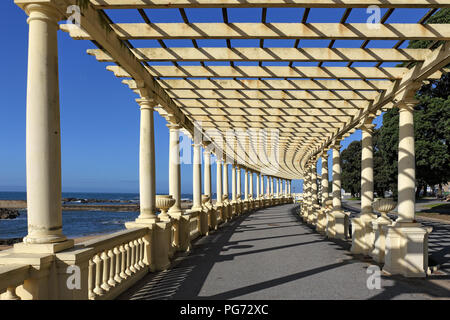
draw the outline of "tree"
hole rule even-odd
[[[383,157],[380,149],[379,144],[380,129],[375,129],[373,135],[373,155],[374,177],[374,190],[378,197],[383,197],[386,191],[390,190],[390,185],[392,182],[389,175],[389,167],[387,163]]]
[[[416,181],[417,189],[416,196],[418,197],[421,190],[428,185],[433,186],[439,184],[445,184],[450,180],[450,74],[447,73],[442,76],[440,80],[431,82],[420,89],[416,96],[419,102],[415,107],[414,116],[415,149],[416,165]],[[378,143],[383,161],[381,172],[387,173],[389,186],[396,195],[397,185],[398,139],[399,120],[398,109],[394,108],[383,114],[383,125],[380,130],[379,139]]]
[[[361,141],[352,141],[346,149],[342,151],[341,156],[342,175],[341,177],[342,185],[343,189],[355,196],[361,192]]]

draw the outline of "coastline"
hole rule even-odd
[[[134,204],[126,203],[99,204],[70,204],[64,203],[66,204],[62,204],[62,210],[71,211],[108,211],[115,212],[119,211],[132,212],[137,212],[141,209],[139,203]],[[0,200],[0,208],[22,210],[27,210],[27,202],[24,200]],[[188,200],[182,200],[181,205],[182,209],[189,209],[192,205],[192,201]]]
[[[139,204],[121,203],[103,204],[62,204],[62,211],[82,211],[93,212],[97,211],[110,212],[139,212],[140,208]],[[0,200],[0,208],[4,208],[18,210],[27,210],[27,205],[25,200]],[[13,243],[20,242],[21,238],[10,237],[12,238],[0,238],[0,251],[9,249],[13,247]],[[77,243],[93,239],[97,237],[102,236],[109,233],[94,234],[72,238]],[[181,205],[182,210],[190,209],[192,205],[192,201],[182,200]]]

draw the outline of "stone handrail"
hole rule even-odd
[[[22,299],[16,294],[16,289],[24,283],[24,281],[28,279],[30,272],[31,265],[15,264],[10,265],[4,265],[0,266],[0,300],[18,300]]]
[[[109,299],[115,297],[129,287],[133,277],[139,274],[147,272],[150,264],[149,258],[150,246],[149,228],[136,228],[122,231],[111,234],[92,240],[81,243],[80,245],[92,249],[88,270],[88,298],[93,300],[98,299]]]

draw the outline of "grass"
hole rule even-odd
[[[450,204],[448,203],[444,203],[442,204],[432,204],[424,206],[430,209],[428,209],[420,212],[416,212],[416,215],[420,217],[437,219],[440,220],[450,222]]]
[[[450,204],[446,203],[442,204],[432,204],[426,205],[424,206],[428,208],[441,209],[445,209],[443,210],[448,209],[450,212]]]

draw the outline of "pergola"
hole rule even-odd
[[[24,254],[42,254],[26,258],[41,265],[57,257],[59,263],[82,265],[88,290],[76,294],[61,287],[55,291],[57,297],[103,299],[116,296],[149,271],[167,268],[175,250],[189,250],[191,239],[217,228],[220,223],[259,208],[291,202],[290,179],[304,179],[305,187],[300,216],[329,238],[347,239],[350,218],[341,206],[340,141],[358,129],[362,129],[361,216],[352,220],[352,253],[372,256],[388,273],[417,277],[425,276],[427,269],[427,230],[415,221],[415,172],[413,111],[416,102],[414,95],[424,81],[439,78],[450,61],[450,27],[426,22],[440,8],[450,8],[450,0],[101,0],[14,0],[29,16],[29,44],[27,110],[27,174],[28,236],[9,253],[0,257],[0,265],[20,262]],[[62,233],[61,195],[61,164],[57,46],[58,29],[66,31],[75,39],[92,41],[98,47],[87,51],[98,60],[109,64],[107,68],[140,96],[136,100],[140,107],[140,217],[126,225],[129,231],[95,242],[88,242],[80,252]],[[375,116],[392,107],[399,107],[398,218],[394,223],[383,214],[379,219],[373,212],[373,173],[372,122]],[[156,198],[155,173],[154,109],[167,119],[170,132],[169,196]],[[193,184],[193,207],[184,213],[180,205],[179,131],[189,134],[194,143]],[[30,275],[26,266],[13,265],[0,270],[0,293],[7,287],[9,297],[16,297],[15,288],[23,283],[30,288],[31,297],[42,284],[38,281],[28,283]],[[426,14],[416,23],[387,23],[396,9],[427,8]],[[303,15],[287,23],[270,22],[267,18],[269,8],[304,8]],[[386,9],[375,23],[348,23],[353,8]],[[257,22],[230,22],[228,8],[261,8]],[[221,14],[217,21],[205,23],[191,22],[187,9],[216,8]],[[146,9],[162,9],[175,8],[183,22],[152,22]],[[307,20],[313,8],[341,8],[343,13],[325,24]],[[116,23],[104,10],[131,10],[139,20]],[[211,152],[217,155],[217,196],[215,204],[211,202]],[[333,180],[332,193],[328,185],[327,152],[330,148],[333,154]],[[429,40],[428,49],[401,48],[409,40]],[[391,48],[371,48],[371,40],[395,40]],[[310,47],[302,45],[305,40],[326,40],[327,46]],[[228,194],[228,164],[232,164],[232,198]],[[204,199],[202,199],[201,147],[204,151]],[[322,157],[321,188],[317,184],[317,160]],[[358,47],[340,47],[340,40],[359,41]],[[192,45],[172,46],[170,40],[187,39]],[[14,282],[2,287],[3,275],[15,275]],[[240,169],[245,169],[244,200],[241,191]],[[273,40],[292,41],[291,47],[275,46]],[[253,46],[233,45],[237,40],[253,41]],[[255,199],[253,195],[253,173],[257,173]],[[222,41],[222,45],[202,45],[207,41]],[[153,40],[152,45],[137,45],[141,40]],[[76,24],[57,23],[67,18]],[[64,271],[58,271],[58,277],[65,281]],[[268,177],[265,194],[263,174]],[[155,216],[156,206],[162,214]]]
[[[203,131],[215,142],[219,140],[229,144],[225,151],[245,167],[270,172],[275,162],[277,170],[272,174],[282,178],[293,179],[302,178],[309,159],[332,145],[336,140],[352,133],[369,114],[380,114],[381,110],[391,108],[411,84],[425,80],[440,78],[441,68],[448,64],[448,45],[435,46],[437,41],[449,40],[450,30],[445,24],[425,24],[426,20],[439,8],[449,7],[448,1],[381,1],[377,0],[345,1],[194,1],[95,0],[84,8],[80,28],[62,24],[62,30],[69,31],[72,38],[92,41],[100,48],[87,51],[101,61],[110,62],[107,68],[134,90],[142,86],[150,90],[159,104],[160,114],[172,114],[187,131],[193,134],[193,123],[199,122]],[[388,9],[377,25],[366,23],[345,23],[353,8],[365,8],[372,5]],[[430,8],[426,15],[415,24],[387,24],[386,20],[398,8]],[[305,7],[303,15],[289,23],[266,23],[267,10],[271,7]],[[262,7],[260,23],[229,23],[227,8]],[[207,23],[191,23],[184,8],[222,8],[222,21]],[[271,163],[258,157],[272,151],[261,149],[275,145],[270,141],[263,143],[247,136],[252,129],[261,132],[277,131],[276,143],[279,152]],[[144,9],[177,8],[184,22],[164,23],[152,23]],[[310,8],[345,8],[344,15],[330,18],[334,23],[308,23]],[[103,9],[133,9],[139,12],[140,20],[127,23],[115,23]],[[402,42],[415,39],[432,40],[431,49],[399,49]],[[326,39],[330,42],[326,48],[302,48],[301,39]],[[295,39],[293,48],[268,46],[266,39]],[[397,40],[393,48],[366,48],[371,40]],[[160,47],[134,47],[129,40],[152,39],[159,41]],[[362,40],[360,48],[336,48],[336,40]],[[260,46],[248,47],[232,46],[231,39],[256,39]],[[187,39],[192,40],[192,47],[167,46],[164,40]],[[199,46],[198,42],[207,39],[225,39],[222,47]],[[383,62],[405,62],[415,67],[382,67]],[[372,67],[351,67],[354,62],[373,62]],[[237,137],[242,130],[247,138],[226,139],[227,133],[235,131],[230,137]],[[322,66],[328,62],[341,62],[343,66]],[[239,65],[243,61],[255,61],[257,65]],[[296,66],[296,62],[308,62],[313,66]],[[198,65],[184,65],[188,61]],[[266,65],[267,61],[279,64]],[[157,62],[171,62],[162,65]],[[224,62],[219,65],[210,62]]]

